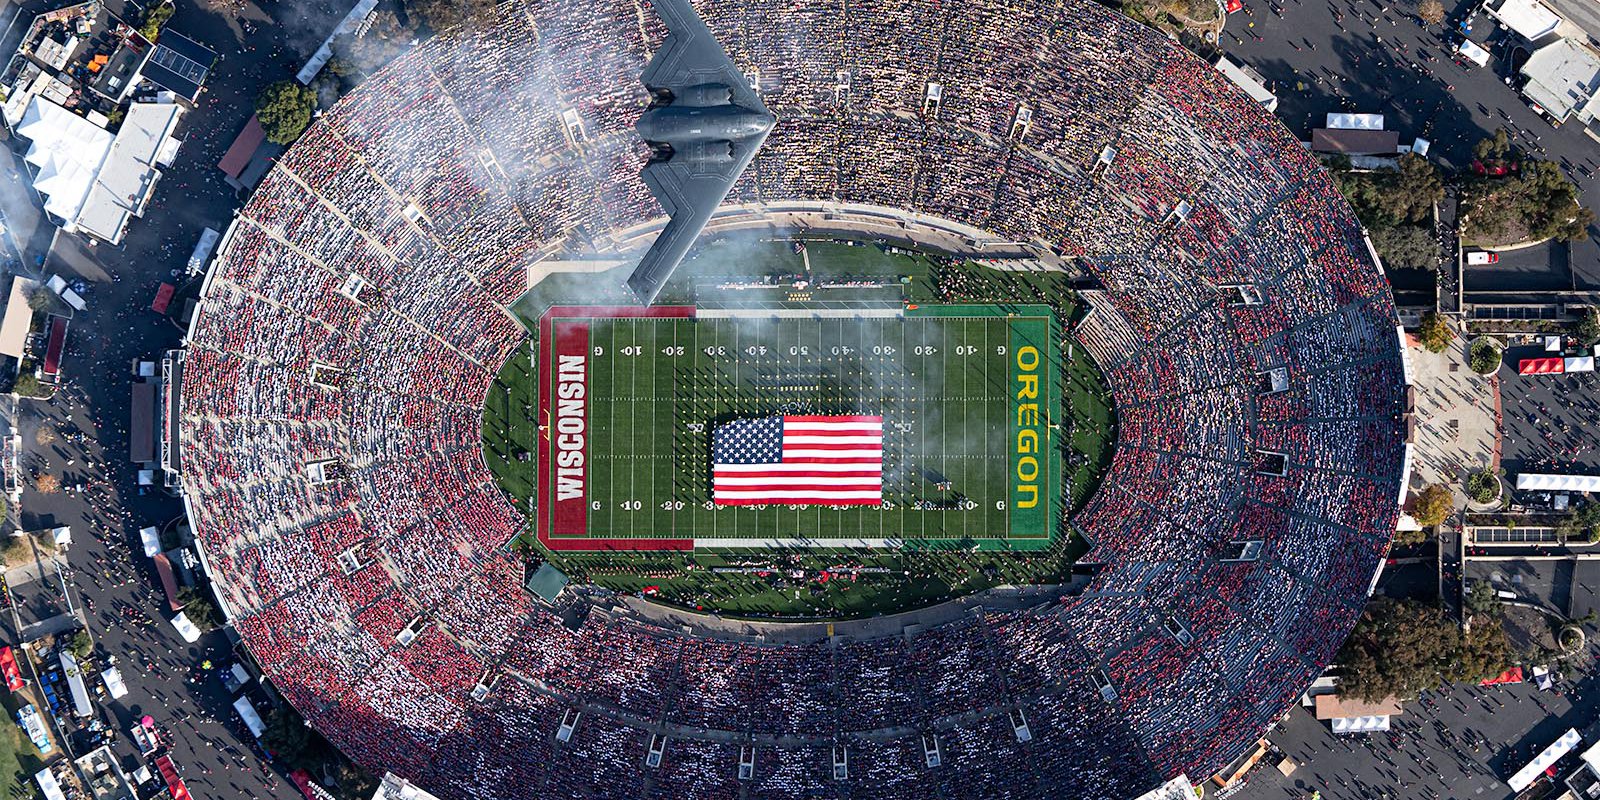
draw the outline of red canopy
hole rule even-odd
[[[21,675],[11,647],[0,647],[0,672],[3,672],[7,688],[14,692],[20,690],[25,686],[25,682]]]
[[[50,330],[43,367],[44,374],[48,380],[54,381],[59,374],[61,357],[64,349],[65,338],[69,321],[64,317],[52,315],[50,319]]]
[[[1541,374],[1555,374],[1564,372],[1565,363],[1563,358],[1534,358],[1532,359],[1524,359],[1519,362],[1518,371],[1520,375]]]
[[[320,800],[314,792],[313,793],[311,780],[309,774],[304,769],[298,769],[288,775],[291,780],[308,800]]]
[[[169,756],[164,755],[156,758],[155,763],[162,778],[166,784],[173,800],[191,800],[191,796],[171,760]]]
[[[159,286],[157,294],[151,305],[151,309],[157,313],[162,314],[166,313],[171,300],[175,292],[175,287],[171,284],[163,282]]]
[[[1480,685],[1487,686],[1501,684],[1511,684],[1522,683],[1524,679],[1521,667],[1513,667],[1493,678],[1483,680]]]
[[[218,167],[231,178],[238,179],[265,138],[264,130],[257,116],[253,115],[218,163]]]
[[[174,612],[182,611],[185,604],[179,601],[179,592],[170,560],[164,553],[159,553],[152,558],[158,573],[158,576],[166,593],[168,606]]]
[[[1227,13],[1233,13],[1243,9],[1243,4],[1241,0],[1227,0],[1226,5],[1226,9]]]

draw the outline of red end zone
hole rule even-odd
[[[694,317],[693,306],[633,307],[551,307],[540,320],[539,397],[540,442],[538,455],[537,534],[540,543],[554,551],[650,550],[692,550],[693,539],[587,538],[589,499],[588,466],[589,418],[588,383],[590,354],[589,320],[601,318],[625,318]]]

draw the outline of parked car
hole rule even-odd
[[[1479,251],[1468,253],[1466,257],[1466,263],[1469,265],[1490,265],[1498,263],[1500,256],[1496,253]]]

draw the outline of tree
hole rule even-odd
[[[80,629],[73,634],[67,648],[80,662],[88,658],[92,651],[93,647],[92,639],[86,630]]]
[[[1398,547],[1414,547],[1425,543],[1430,537],[1429,528],[1422,528],[1417,530],[1397,530],[1394,537],[1394,544]]]
[[[1484,471],[1477,471],[1469,475],[1465,483],[1465,493],[1473,501],[1482,504],[1493,502],[1500,494],[1500,485],[1499,477],[1492,472]]]
[[[1600,309],[1589,307],[1582,312],[1575,326],[1573,334],[1584,348],[1588,348],[1600,342]]]
[[[1600,541],[1600,502],[1590,501],[1577,506],[1565,517],[1559,520],[1554,527],[1557,534],[1562,540],[1582,539],[1592,543]]]
[[[58,438],[55,431],[50,425],[43,425],[36,431],[35,438],[36,443],[41,447],[47,447],[56,442]]]
[[[262,742],[273,756],[292,770],[318,766],[314,760],[308,763],[307,754],[314,746],[313,739],[316,735],[296,711],[285,704],[275,708],[267,714],[265,729],[262,736]]]
[[[184,612],[197,627],[203,631],[209,631],[221,625],[224,621],[207,593],[203,590],[196,587],[185,587],[179,591],[179,600],[183,605]]]
[[[1474,156],[1486,165],[1496,162],[1500,162],[1512,157],[1515,153],[1508,135],[1504,128],[1495,131],[1493,135],[1480,140],[1474,147]]]
[[[1445,10],[1442,4],[1439,0],[1423,0],[1418,9],[1418,16],[1426,23],[1430,25],[1435,25],[1441,23],[1445,16]]]
[[[1364,700],[1377,701],[1392,696],[1411,699],[1421,690],[1435,688],[1445,681],[1475,681],[1500,673],[1512,655],[1499,620],[1476,622],[1468,635],[1446,618],[1437,605],[1379,597],[1372,601],[1338,655],[1342,691]]]
[[[9,565],[17,565],[25,563],[32,556],[32,551],[28,544],[28,538],[19,532],[18,534],[6,537],[3,547],[0,547],[0,556],[3,556],[5,563]]]
[[[1444,352],[1453,340],[1455,335],[1442,316],[1435,312],[1430,311],[1423,315],[1419,325],[1418,334],[1419,340],[1424,347],[1431,352],[1438,353]]]
[[[1352,205],[1361,221],[1370,229],[1413,223],[1432,222],[1434,204],[1443,198],[1443,180],[1437,167],[1425,158],[1415,154],[1406,154],[1398,161],[1398,168],[1363,172],[1335,171],[1333,175],[1337,187]]]
[[[438,32],[461,25],[475,25],[492,21],[496,0],[404,0],[403,7],[408,21],[424,25],[433,32]]]
[[[1385,266],[1392,269],[1418,269],[1433,270],[1439,265],[1440,247],[1430,229],[1415,225],[1400,225],[1391,227],[1378,227],[1369,229],[1373,244]]]
[[[256,99],[256,113],[268,140],[278,144],[287,145],[293,143],[310,124],[316,98],[313,90],[293,80],[284,80],[268,85]]]
[[[347,72],[335,73],[348,78],[350,72],[370,73],[378,69],[406,50],[417,35],[417,25],[410,20],[402,20],[395,12],[384,9],[375,12],[372,23],[362,36],[351,41],[345,49],[348,54]]]
[[[1476,581],[1465,599],[1465,609],[1470,619],[1489,619],[1498,615],[1500,604],[1496,591],[1488,581]]]
[[[1386,206],[1397,219],[1409,222],[1431,222],[1434,205],[1444,197],[1443,180],[1436,166],[1424,157],[1413,153],[1402,155],[1398,162],[1399,168],[1387,182],[1391,190],[1386,197]]]
[[[46,494],[52,494],[60,491],[61,485],[59,477],[49,474],[45,474],[37,477],[35,481],[35,488],[39,493]]]
[[[1513,660],[1513,654],[1501,619],[1497,616],[1474,621],[1469,630],[1464,633],[1453,664],[1453,669],[1446,677],[1453,682],[1477,682],[1497,675],[1504,671]]]
[[[147,40],[154,42],[158,39],[160,31],[170,19],[175,11],[175,7],[169,3],[164,1],[147,8],[139,27],[139,33]]]
[[[1469,368],[1482,375],[1492,375],[1498,370],[1502,362],[1502,353],[1499,347],[1490,341],[1481,339],[1472,344],[1469,348],[1468,353]]]
[[[36,312],[40,312],[48,309],[52,306],[54,299],[53,295],[46,289],[40,287],[36,287],[27,294],[27,302],[30,309]]]
[[[1580,192],[1556,163],[1545,161],[1533,161],[1525,164],[1520,174],[1512,177],[1481,178],[1470,181],[1463,188],[1463,237],[1479,244],[1506,244],[1526,240],[1556,239],[1560,241],[1584,240],[1596,218],[1594,212],[1579,202]]]
[[[1442,485],[1435,484],[1426,488],[1418,495],[1413,506],[1412,515],[1420,525],[1430,527],[1440,525],[1454,510],[1454,500],[1448,488]]]
[[[37,398],[46,397],[48,393],[34,374],[30,365],[25,362],[20,373],[17,378],[13,388],[14,392],[23,397]]]

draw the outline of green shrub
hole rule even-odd
[[[1465,494],[1476,503],[1485,504],[1492,502],[1499,496],[1500,490],[1499,479],[1495,474],[1485,471],[1471,473],[1467,479],[1465,486]]]
[[[1485,375],[1494,374],[1499,368],[1502,361],[1502,354],[1498,346],[1488,340],[1480,340],[1473,343],[1468,353],[1469,367],[1475,372]]]

